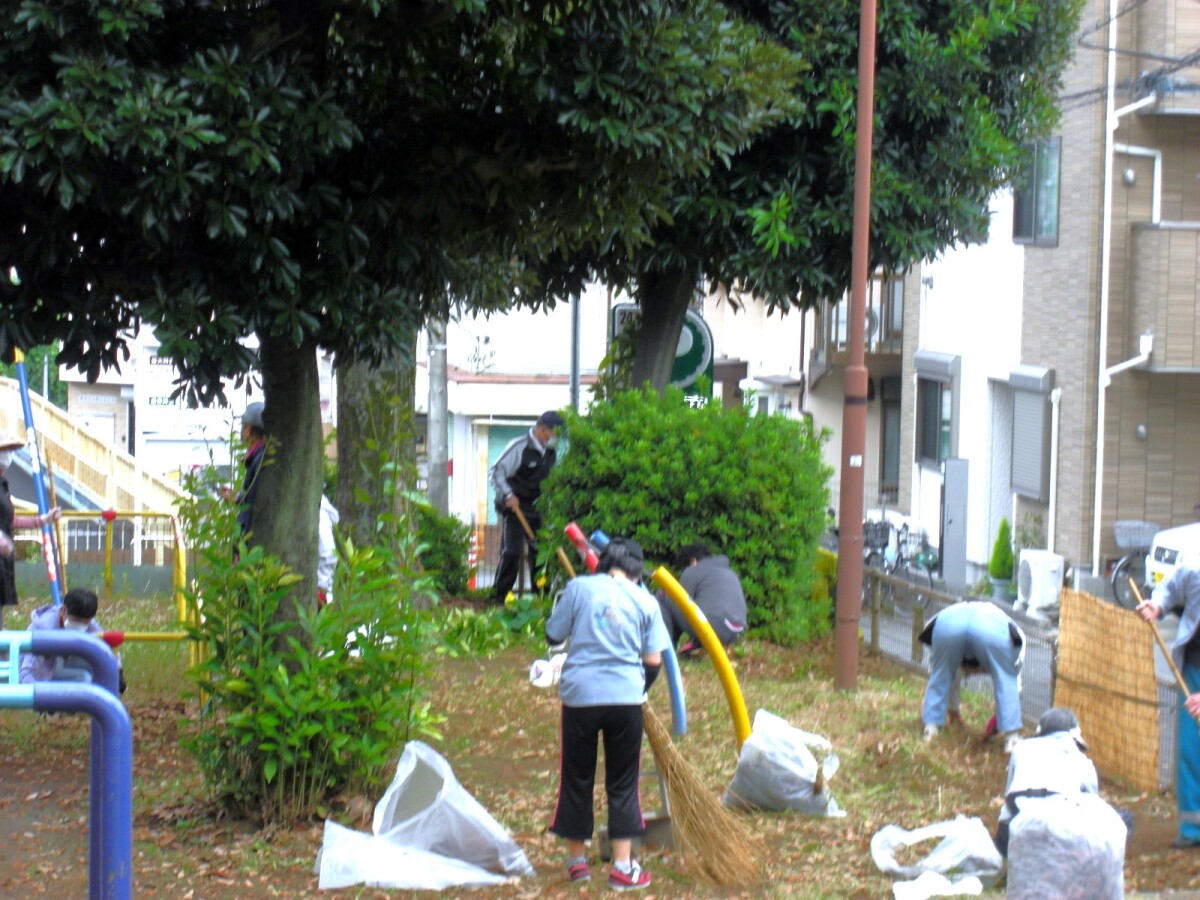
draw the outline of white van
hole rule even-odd
[[[1153,588],[1171,577],[1185,555],[1195,559],[1200,559],[1200,522],[1163,530],[1155,535],[1149,552],[1146,557],[1146,576],[1148,584]]]

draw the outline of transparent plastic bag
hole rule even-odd
[[[1123,874],[1127,827],[1117,812],[1103,799],[1093,793],[1017,799],[1018,810],[1011,821],[1007,885],[1009,898],[1078,898],[1082,900],[1118,900],[1124,896]]]
[[[844,815],[827,789],[828,781],[837,771],[839,762],[827,738],[797,729],[780,717],[761,709],[756,713],[750,737],[743,743],[733,778],[723,798],[724,805],[735,808],[774,811],[792,810],[816,815],[837,816]],[[819,764],[810,747],[827,753]]]
[[[448,762],[426,744],[410,740],[400,758],[394,780],[375,807],[371,835],[351,831],[328,821],[317,865],[321,889],[364,883],[378,887],[413,889],[439,889],[456,885],[497,884],[512,876],[531,876],[536,873],[524,854],[500,824],[459,784]]]
[[[896,825],[886,825],[872,836],[871,853],[876,866],[886,874],[912,880],[928,870],[952,878],[976,876],[985,887],[993,884],[998,878],[1004,862],[981,818],[958,815],[955,819],[931,824],[911,831]],[[909,865],[901,865],[894,856],[897,850],[929,840],[935,838],[943,838],[932,851],[916,863]]]

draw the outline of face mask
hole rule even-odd
[[[9,450],[0,451],[0,471],[6,470],[11,464],[13,455],[13,451]]]
[[[555,448],[558,442],[558,436],[553,434],[546,440],[546,446],[549,450]]]
[[[88,630],[90,622],[74,620],[68,617],[64,619],[63,626],[65,630],[84,632]]]

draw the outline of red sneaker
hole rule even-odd
[[[642,870],[637,861],[631,863],[631,870],[627,873],[621,872],[614,865],[608,878],[608,887],[615,891],[629,891],[647,888],[651,883],[651,876]]]
[[[568,865],[567,869],[569,880],[573,882],[580,882],[590,880],[591,874],[589,866],[586,861],[580,861]]]

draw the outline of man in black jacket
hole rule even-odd
[[[493,602],[503,603],[516,582],[519,573],[522,547],[527,545],[532,578],[535,570],[536,546],[527,536],[516,514],[518,508],[535,534],[541,520],[534,506],[541,493],[541,484],[556,461],[556,431],[564,424],[559,412],[550,410],[543,413],[528,433],[510,442],[490,469],[489,474],[494,489],[496,507],[501,516],[502,534],[500,558],[492,593]]]

